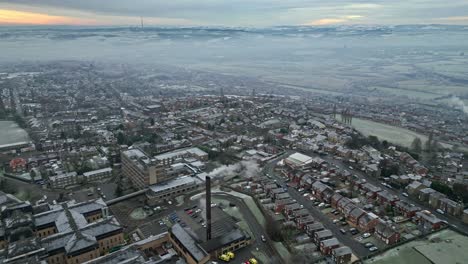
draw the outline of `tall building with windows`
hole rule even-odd
[[[121,155],[122,165],[122,173],[124,177],[128,177],[131,181],[134,186],[140,189],[143,189],[150,185],[152,185],[163,181],[167,179],[163,166],[156,160],[149,157],[146,153],[141,150],[137,148],[127,149],[129,150],[122,151]]]

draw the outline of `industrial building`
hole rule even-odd
[[[173,226],[170,230],[170,238],[174,245],[174,249],[178,252],[180,256],[184,258],[187,263],[200,264],[206,263],[211,259],[218,259],[218,257],[226,252],[235,251],[244,247],[251,243],[251,237],[239,228],[231,217],[218,207],[211,205],[211,181],[210,177],[206,177],[206,195],[205,199],[206,203],[200,213],[206,216],[200,220],[193,217],[183,210],[178,212],[181,222],[185,227],[178,223]]]
[[[122,227],[114,217],[108,215],[108,208],[101,199],[81,203],[67,202],[56,204],[42,204],[34,206],[27,202],[19,202],[2,207],[1,215],[2,219],[0,244],[4,249],[0,254],[0,263],[37,263],[68,264],[82,263],[104,255],[113,249],[125,243]]]
[[[143,189],[151,185],[164,181],[166,179],[162,165],[158,163],[155,159],[151,159],[146,153],[141,150],[137,148],[127,149],[129,150],[122,151],[121,155],[122,165],[122,173],[124,177],[128,177],[131,181],[133,185],[139,189]]]

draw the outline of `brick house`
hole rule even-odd
[[[357,228],[362,232],[373,232],[375,228],[375,227],[379,222],[379,217],[376,215],[372,213],[366,213],[360,217],[358,221],[358,226]]]
[[[341,246],[343,247],[334,248],[332,251],[332,257],[333,261],[337,264],[343,264],[351,262],[352,252],[350,248],[346,246]]]
[[[324,240],[320,242],[320,250],[323,255],[329,255],[331,254],[333,249],[337,248],[340,246],[339,242],[336,238],[332,238],[330,239]]]
[[[384,222],[380,222],[375,228],[375,232],[374,233],[377,237],[388,245],[391,245],[398,242],[400,239],[400,233],[395,230],[389,225]]]

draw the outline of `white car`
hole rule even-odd
[[[361,236],[363,236],[363,238],[367,238],[371,236],[371,234],[369,233],[365,233]]]
[[[409,195],[405,192],[401,194],[405,197],[408,197]]]
[[[444,214],[446,213],[440,209],[437,209],[436,212],[443,215]]]
[[[374,246],[374,247],[369,248],[369,251],[372,252],[379,250],[378,249],[378,248]]]

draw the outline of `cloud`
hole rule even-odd
[[[182,25],[202,25],[255,26],[294,25],[309,21],[305,24],[337,24],[341,23],[378,24],[396,24],[445,23],[468,24],[468,20],[464,19],[468,5],[467,0],[452,0],[448,1],[432,0],[328,0],[227,0],[173,0],[167,1],[155,0],[15,0],[0,0],[0,9],[4,9],[45,14],[53,16],[93,19],[99,24],[121,24],[126,21],[134,22],[131,18],[143,17],[149,22],[152,18],[156,20],[155,24]],[[362,15],[363,19],[349,18],[345,17],[349,13]]]
[[[343,23],[347,20],[343,19],[333,18],[323,18],[325,19],[320,19],[311,21],[304,24],[305,25],[309,25],[313,26],[324,25],[338,24]]]
[[[128,16],[93,15],[80,12],[74,16],[62,15],[64,16],[53,15],[37,12],[21,11],[6,9],[0,9],[0,25],[140,25],[140,17]],[[194,25],[193,21],[187,19],[177,18],[150,17],[144,19],[145,24],[150,25]]]
[[[450,17],[440,18],[440,20],[452,21],[457,22],[464,21],[468,21],[468,16],[453,16],[455,17]]]
[[[328,25],[341,24],[345,24],[353,20],[356,20],[364,18],[364,16],[358,15],[346,15],[348,16],[344,16],[335,18],[324,18],[307,22],[301,25],[316,26]]]
[[[344,8],[347,9],[378,9],[383,7],[383,6],[379,4],[367,3],[355,3],[357,4],[353,4],[345,5]]]

